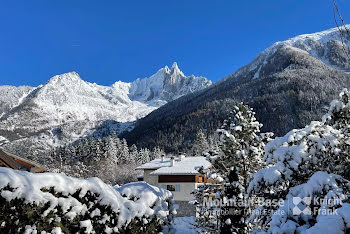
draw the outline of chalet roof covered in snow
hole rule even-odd
[[[157,159],[153,160],[138,167],[137,169],[148,170],[146,169],[151,169],[156,170],[150,174],[155,175],[194,175],[199,173],[198,170],[201,167],[208,168],[212,165],[211,164],[206,158],[201,156],[202,157],[185,157],[180,160],[179,158],[175,158],[174,164],[175,165],[171,166],[171,158]]]

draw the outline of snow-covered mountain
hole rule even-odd
[[[148,78],[138,79],[131,84],[130,89],[130,98],[133,100],[137,100],[155,106],[160,106],[168,102],[176,99],[182,96],[202,89],[207,87],[211,85],[211,81],[210,81],[203,77],[199,77],[191,76],[187,77],[178,67],[177,63],[175,62],[170,69],[166,66],[158,71],[157,73]]]
[[[266,49],[253,59],[253,61],[247,65],[241,68],[228,77],[239,77],[243,74],[251,74],[248,77],[256,79],[265,75],[271,72],[271,66],[276,62],[271,59],[279,48],[284,47],[301,52],[304,52],[321,61],[325,64],[335,69],[350,72],[350,60],[347,53],[350,47],[350,39],[348,35],[344,34],[343,42],[337,27],[332,29],[310,34],[303,34],[287,40],[277,42]],[[350,25],[347,25],[348,29]]]
[[[207,135],[213,134],[227,116],[235,104],[242,101],[254,109],[258,120],[263,123],[263,131],[270,131],[278,135],[283,135],[294,128],[300,128],[314,120],[319,120],[324,113],[324,108],[328,106],[330,101],[336,97],[343,88],[350,88],[350,61],[345,50],[349,51],[350,38],[346,37],[344,46],[336,28],[317,33],[301,35],[288,40],[275,43],[263,51],[257,56],[250,63],[225,77],[208,88],[193,95],[182,97],[158,109],[139,121],[136,127],[123,135],[129,143],[151,148],[156,145],[169,151],[186,151],[191,145],[191,140],[195,139],[197,129],[205,129]]]
[[[29,87],[0,86],[0,92],[4,94],[0,98],[0,144],[6,142],[6,147],[16,147],[20,145],[40,145],[43,149],[53,145],[57,146],[68,142],[72,142],[84,136],[89,135],[96,131],[115,131],[119,132],[132,127],[133,122],[145,116],[166,103],[184,95],[203,89],[211,85],[211,81],[203,77],[187,76],[179,69],[175,62],[171,69],[166,66],[150,77],[142,79],[129,83],[119,81],[110,86],[104,86],[82,80],[76,72],[72,72],[52,77],[48,82],[35,88]]]

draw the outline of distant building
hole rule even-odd
[[[168,190],[172,192],[174,196],[174,199],[180,207],[178,214],[180,216],[191,215],[195,215],[195,209],[188,202],[194,198],[191,192],[199,185],[207,182],[206,176],[199,173],[198,169],[202,167],[205,169],[211,167],[211,163],[204,157],[186,157],[181,155],[177,158],[162,158],[153,160],[138,167],[135,169],[144,171],[143,180],[148,183]]]
[[[6,167],[11,168],[16,170],[20,170],[37,173],[44,172],[47,170],[42,166],[30,160],[22,158],[4,151],[0,149],[0,167]]]

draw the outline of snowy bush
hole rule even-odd
[[[350,133],[349,129],[350,117],[348,98],[350,93],[345,89],[340,95],[340,99],[332,101],[328,112],[323,118],[323,122],[313,121],[307,126],[301,129],[294,129],[282,137],[278,137],[266,145],[264,160],[267,166],[255,173],[252,181],[250,182],[248,191],[250,196],[257,195],[267,199],[284,199],[290,205],[290,196],[322,196],[328,196],[336,194],[340,190],[334,190],[336,186],[343,188],[340,184],[348,186],[348,181],[350,178]],[[281,216],[270,214],[279,207],[259,207],[258,209],[267,211],[269,212],[260,212],[256,210],[249,220],[255,223],[259,227],[265,229],[271,225],[270,232],[277,233],[285,228],[298,228],[299,232],[312,226],[321,218],[311,217],[309,222],[303,217],[297,221],[295,216],[292,221],[287,213],[285,222],[281,220]],[[300,194],[295,191],[308,190],[308,194]],[[315,183],[319,186],[318,190],[313,190],[310,188],[316,188]],[[285,206],[277,211],[285,210],[289,206]],[[323,216],[322,220],[324,221],[329,216]],[[318,193],[312,193],[318,191]]]
[[[330,107],[327,114],[326,114],[322,117],[322,121],[328,125],[330,125],[337,129],[348,129],[348,125],[350,124],[350,104],[349,100],[350,96],[350,92],[346,89],[343,89],[341,93],[339,95],[339,99],[336,99],[331,102]]]
[[[0,233],[100,233],[156,233],[171,222],[174,211],[172,196],[171,192],[143,183],[135,183],[126,185],[116,189],[111,186],[104,184],[99,178],[81,179],[74,178],[59,174],[52,173],[34,174],[0,167]]]
[[[307,183],[291,188],[284,203],[284,205],[279,208],[272,217],[271,225],[268,231],[270,233],[350,233],[350,207],[348,195],[350,191],[350,183],[338,175],[330,174],[323,172],[316,172],[307,182]]]
[[[303,129],[293,130],[282,137],[278,137],[274,140],[268,143],[265,148],[265,161],[268,167],[261,170],[254,175],[254,178],[249,187],[249,193],[270,193],[271,196],[279,197],[285,195],[289,188],[307,181],[310,176],[317,171],[327,171],[331,173],[335,173],[346,177],[348,168],[349,156],[348,152],[345,150],[349,145],[348,137],[340,131],[322,123],[314,121]]]

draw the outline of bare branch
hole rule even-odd
[[[341,41],[343,46],[343,50],[346,54],[349,59],[350,59],[349,51],[347,47],[346,46],[345,39],[346,33],[349,38],[350,36],[350,32],[346,26],[344,19],[341,14],[337,5],[336,0],[332,0],[334,6],[333,10],[333,14],[334,20],[339,32]],[[341,22],[341,25],[338,24],[337,15]],[[342,28],[344,28],[344,32],[343,30]]]

